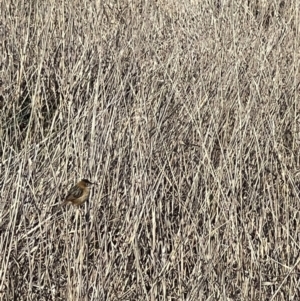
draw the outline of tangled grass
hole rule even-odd
[[[72,5],[63,1],[1,1],[0,45],[2,56],[0,72],[0,119],[1,196],[0,217],[0,300],[289,300],[300,300],[300,280],[299,126],[299,6],[297,0],[279,1],[146,1],[73,1]],[[97,182],[88,204],[79,211],[71,206],[57,209],[69,187],[83,177]]]

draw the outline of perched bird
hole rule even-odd
[[[90,186],[95,183],[93,183],[86,179],[83,179],[70,189],[66,197],[64,203],[63,201],[62,205],[69,203],[71,203],[74,205],[79,206],[84,203],[88,199],[90,192]]]

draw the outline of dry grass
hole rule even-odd
[[[0,231],[0,300],[271,300],[299,300],[300,273],[299,132],[299,5],[297,0],[277,1],[119,1],[73,1],[72,5],[63,1],[1,1],[0,45],[1,49],[0,92],[1,126],[0,131],[1,183]],[[68,188],[83,176],[97,182],[89,202],[80,212],[71,206],[56,210]]]

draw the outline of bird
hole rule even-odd
[[[64,205],[70,203],[78,207],[86,201],[88,200],[90,192],[90,186],[94,184],[95,184],[86,179],[83,179],[80,181],[68,191],[67,195],[64,201],[61,205]]]

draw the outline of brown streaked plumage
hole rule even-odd
[[[90,186],[95,183],[93,183],[86,179],[83,179],[70,189],[66,197],[64,203],[63,201],[62,205],[69,203],[71,203],[74,205],[79,206],[85,202],[88,198],[90,193]]]

